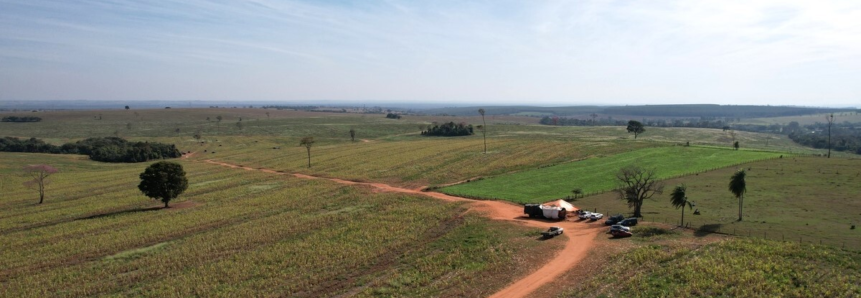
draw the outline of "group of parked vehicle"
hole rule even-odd
[[[572,205],[570,209],[557,205],[557,206],[538,204],[526,204],[523,211],[531,218],[538,218],[563,220],[569,216],[573,216],[566,211],[573,209],[576,210]],[[632,236],[632,231],[631,226],[637,225],[638,219],[634,217],[630,218],[625,218],[621,213],[608,218],[604,223],[610,227],[609,234],[616,238],[628,237]],[[603,218],[605,214],[577,209],[576,213],[579,219],[593,222]],[[563,227],[554,226],[542,233],[542,238],[549,239],[562,234],[564,231]]]
[[[608,233],[617,238],[628,237],[632,236],[632,232],[631,227],[637,225],[638,219],[634,217],[630,218],[625,218],[621,213],[616,215],[612,216],[605,221],[605,225],[611,226],[611,227]]]

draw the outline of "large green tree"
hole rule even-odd
[[[169,202],[177,197],[187,189],[188,185],[188,181],[186,177],[186,173],[181,165],[177,163],[164,161],[160,161],[147,167],[144,172],[140,174],[141,183],[137,186],[146,196],[163,202],[165,208],[169,208]]]
[[[740,170],[731,176],[729,184],[729,189],[734,195],[738,199],[739,207],[739,216],[738,221],[742,221],[743,201],[744,194],[746,193],[746,183],[745,178],[746,174],[744,170],[740,168]]]
[[[689,201],[686,195],[686,184],[682,184],[674,187],[674,188],[670,195],[671,200],[671,204],[678,209],[678,208],[682,208],[681,219],[681,226],[684,227],[684,211],[685,207],[693,208],[693,203]]]
[[[653,195],[662,193],[664,185],[657,180],[657,176],[654,169],[647,169],[637,166],[628,166],[620,169],[616,176],[619,186],[617,190],[620,199],[625,200],[628,204],[630,208],[634,208],[634,217],[642,217],[641,210],[643,204],[645,200],[651,198]]]
[[[644,132],[645,132],[645,130],[644,126],[641,122],[634,120],[630,120],[626,129],[628,133],[633,133],[636,139],[638,135]]]
[[[306,136],[308,137],[303,137],[300,141],[300,146],[302,146],[306,147],[307,151],[308,159],[308,168],[312,167],[311,166],[311,148],[315,142],[314,138],[310,136]]]

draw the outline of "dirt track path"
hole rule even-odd
[[[364,185],[371,186],[380,191],[423,195],[446,201],[470,203],[470,209],[478,212],[491,219],[509,221],[528,226],[545,229],[551,226],[558,226],[563,227],[567,238],[564,248],[548,259],[548,263],[534,272],[518,280],[491,296],[492,298],[525,297],[542,286],[552,281],[581,261],[593,245],[594,238],[602,230],[601,226],[569,221],[552,221],[534,220],[523,217],[523,208],[519,205],[502,201],[487,201],[467,199],[436,192],[424,192],[419,189],[408,189],[380,183],[371,183],[350,181],[334,178],[325,178],[295,173],[291,174],[263,168],[258,169],[211,160],[205,160],[204,162],[232,168],[248,170],[255,170],[278,175],[290,175],[305,179],[324,179],[347,185]]]

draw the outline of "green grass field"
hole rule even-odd
[[[850,230],[851,225],[861,225],[861,159],[846,159],[814,157],[788,157],[745,164],[747,189],[744,199],[744,221],[738,222],[738,201],[728,190],[729,177],[738,169],[733,167],[665,180],[666,192],[646,201],[643,207],[644,220],[678,224],[682,211],[671,206],[669,196],[670,189],[675,185],[686,184],[688,198],[695,203],[702,215],[692,215],[692,210],[686,210],[685,221],[692,227],[733,234],[778,240],[802,241],[806,243],[821,243],[861,251],[861,229]],[[625,202],[618,199],[616,193],[605,193],[580,199],[574,205],[607,214],[630,213]]]
[[[655,170],[657,175],[661,179],[702,172],[752,161],[779,157],[782,153],[770,152],[720,149],[716,148],[672,146],[645,149],[612,155],[604,155],[579,161],[549,167],[518,172],[513,174],[497,176],[477,181],[455,185],[440,189],[444,193],[469,197],[507,200],[522,203],[536,203],[569,196],[572,189],[581,188],[585,194],[591,194],[608,191],[617,187],[615,175],[622,167],[633,165]]]
[[[594,251],[590,257],[599,267],[557,297],[582,297],[585,293],[597,297],[831,297],[856,297],[861,295],[861,285],[857,282],[861,277],[861,253],[853,252],[826,246],[749,238],[735,238],[715,240],[703,239],[699,236],[668,230],[662,227],[645,228],[669,234],[649,237],[636,237],[631,240],[599,239],[601,250]],[[588,262],[581,267],[596,266]],[[574,270],[590,270],[585,267]]]

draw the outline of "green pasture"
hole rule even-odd
[[[658,178],[663,179],[702,172],[763,159],[777,158],[785,154],[776,152],[737,150],[701,147],[672,146],[668,147],[649,148],[612,155],[601,155],[583,160],[544,168],[528,170],[506,175],[502,175],[443,188],[442,192],[449,194],[469,197],[506,200],[522,203],[535,203],[570,196],[574,188],[580,188],[585,194],[591,194],[608,191],[617,187],[615,176],[620,168],[632,165],[655,170]]]
[[[813,244],[745,238],[733,238],[716,241],[700,241],[701,235],[650,227],[646,229],[670,233],[661,236],[635,237],[634,241],[622,240],[598,239],[606,249],[618,251],[617,247],[627,245],[629,248],[614,254],[604,254],[594,250],[590,258],[600,259],[600,268],[591,272],[580,282],[573,284],[557,297],[582,297],[584,293],[597,297],[856,297],[861,295],[861,285],[857,282],[861,277],[861,254],[832,247]]]
[[[664,180],[665,193],[656,195],[642,206],[645,221],[661,222],[678,225],[680,221],[681,211],[670,204],[669,194],[673,186],[683,184],[687,186],[687,197],[695,203],[701,215],[692,215],[692,210],[685,210],[686,227],[744,236],[809,243],[823,244],[861,251],[861,175],[861,159],[810,157],[785,157],[754,162],[741,165],[746,171],[747,192],[744,198],[743,221],[738,221],[738,201],[728,189],[729,178],[739,167],[731,167]],[[631,213],[625,202],[619,200],[616,193],[609,192],[579,199],[575,204],[579,207],[608,214]]]

